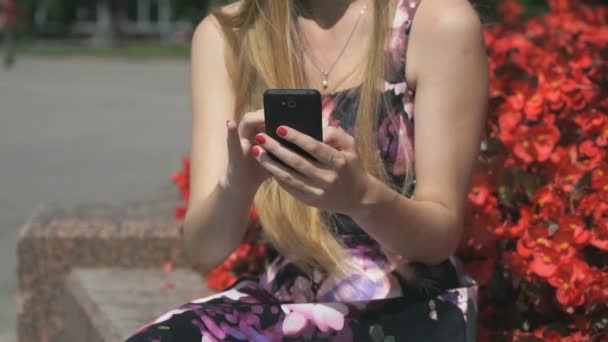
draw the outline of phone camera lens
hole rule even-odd
[[[288,103],[288,107],[291,108],[295,108],[296,106],[296,102],[294,101],[289,101]]]

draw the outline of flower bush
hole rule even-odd
[[[458,253],[468,271],[479,283],[480,341],[608,341],[608,163],[606,159],[608,140],[608,82],[606,61],[608,54],[608,6],[593,6],[570,0],[548,0],[549,13],[521,21],[522,7],[516,0],[505,0],[497,7],[503,19],[499,24],[488,26],[485,31],[491,73],[490,106],[479,162],[468,199],[467,226],[469,230]],[[250,227],[241,247],[208,276],[209,287],[221,290],[233,283],[236,277],[261,271],[266,250],[258,241],[259,228],[256,222],[256,212],[252,209]],[[189,161],[184,157],[181,171],[174,173],[173,179],[185,201],[188,197]],[[183,217],[186,207],[176,208],[176,217]]]
[[[480,161],[468,199],[467,225],[470,229],[459,254],[465,261],[467,271],[480,283],[480,340],[505,341],[583,341],[607,339],[608,319],[608,164],[606,160],[608,137],[608,92],[606,72],[608,33],[608,8],[603,6],[591,6],[569,0],[548,0],[549,13],[524,21],[518,21],[523,9],[516,1],[508,0],[498,6],[504,17],[502,24],[489,26],[485,33],[491,72],[490,107]]]

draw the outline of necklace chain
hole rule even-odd
[[[315,59],[313,58],[305,51],[312,63],[311,63],[323,76],[322,84],[325,91],[328,86],[328,81],[329,75],[334,68],[337,64],[337,63],[343,55],[350,41],[351,40],[360,20],[367,8],[367,3],[361,10],[353,27],[343,47],[335,61],[327,71],[322,70],[321,68],[317,66]]]

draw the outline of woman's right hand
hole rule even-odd
[[[238,124],[233,120],[228,120],[226,123],[227,128],[228,162],[226,173],[219,182],[225,187],[235,187],[241,190],[250,190],[255,193],[258,188],[265,180],[271,176],[256,160],[251,151],[257,133],[264,132],[265,128],[263,110],[259,110],[254,112],[248,112],[243,116]]]

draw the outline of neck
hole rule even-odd
[[[367,3],[372,2],[369,0],[298,0],[298,5],[301,10],[299,11],[301,16],[307,19],[313,20],[318,23],[322,27],[329,28],[336,24],[344,15],[351,6],[363,8]]]

